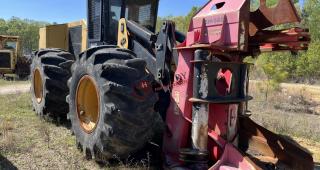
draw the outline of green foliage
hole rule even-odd
[[[252,11],[256,10],[259,6],[260,2],[260,0],[250,0],[250,5],[251,11]]]
[[[282,69],[276,66],[277,65],[270,63],[268,63],[264,65],[263,64],[262,68],[264,72],[267,76],[267,84],[274,90],[278,89],[280,83],[287,79],[289,73],[284,70],[280,70]]]
[[[294,67],[295,66],[291,66],[291,60],[290,56],[286,53],[272,53],[270,54],[263,54],[255,61],[256,65],[253,71],[254,71],[254,75],[259,77],[260,79],[262,76],[262,81],[264,85],[260,90],[265,93],[265,97],[267,101],[268,100],[268,96],[270,92],[277,90],[280,90],[280,83],[285,82],[283,81],[287,80],[290,75],[290,67]]]
[[[304,27],[308,28],[310,31],[311,39],[311,43],[307,52],[301,53],[297,59],[296,64],[297,65],[296,70],[296,77],[310,83],[314,83],[315,80],[319,80],[320,72],[320,57],[319,53],[320,45],[320,25],[317,23],[320,23],[320,4],[319,0],[306,0],[304,8],[302,12],[302,18],[303,20],[301,26]]]
[[[304,8],[302,12],[303,20],[303,25],[310,29],[310,32],[312,39],[313,42],[319,42],[320,40],[320,31],[319,33],[320,27],[320,4],[319,0],[306,0]]]
[[[319,78],[320,74],[320,67],[319,69],[320,63],[320,54],[319,56],[320,43],[318,42],[313,42],[310,46],[309,50],[301,55],[300,56],[297,61],[297,76],[302,77],[304,77],[310,81],[310,80],[314,79]]]
[[[158,17],[157,24],[157,30],[159,31],[161,26],[164,21],[169,20],[174,21],[176,26],[176,29],[183,33],[187,33],[188,29],[189,29],[189,25],[193,16],[195,15],[200,8],[196,7],[193,7],[190,12],[189,12],[187,16],[172,16],[162,17]]]
[[[12,18],[8,20],[0,19],[0,33],[1,35],[5,35],[20,36],[22,41],[21,40],[23,52],[26,54],[30,54],[33,50],[37,50],[38,49],[39,29],[39,28],[44,26],[48,24],[47,22],[41,22],[25,19],[21,19],[16,17],[12,17]]]

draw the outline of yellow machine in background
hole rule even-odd
[[[15,77],[17,76],[22,79],[27,78],[30,73],[30,69],[29,67],[31,62],[30,59],[22,55],[21,45],[20,41],[20,37],[16,36],[14,36],[0,35],[0,72],[1,76],[6,77]]]
[[[40,37],[39,42],[39,49],[57,48],[62,49],[76,55],[87,49],[87,25],[85,19],[80,21],[63,24],[51,25],[41,28],[39,32]],[[27,78],[30,74],[30,69],[31,59],[27,57],[22,54],[21,43],[20,37],[14,36],[0,35],[0,77],[15,78],[23,79]]]
[[[31,73],[31,82],[32,86],[31,91],[33,95],[33,102],[35,111],[40,115],[55,113],[65,114],[64,110],[68,109],[68,105],[65,100],[66,95],[70,92],[66,83],[72,73],[70,69],[75,60],[75,56],[77,56],[83,51],[87,50],[87,26],[86,21],[82,20],[80,21],[62,24],[50,25],[39,29],[39,50],[34,53],[32,57],[32,64],[30,65]],[[47,112],[43,110],[44,105],[47,111]]]
[[[83,51],[87,49],[87,26],[86,21],[82,20],[81,21],[73,22],[64,24],[50,25],[40,29],[39,33],[40,35],[39,44],[39,48],[41,49],[52,48],[59,48],[70,52],[76,55]]]

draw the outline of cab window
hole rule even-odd
[[[109,28],[107,30],[108,37],[109,37],[107,41],[111,44],[116,44],[117,40],[118,30],[118,23],[121,17],[121,11],[122,1],[116,0],[110,0],[110,11],[108,20],[109,22]]]
[[[4,49],[16,49],[17,47],[17,42],[10,41],[6,41],[8,42],[5,42],[4,47]]]

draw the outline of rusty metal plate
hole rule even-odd
[[[274,7],[267,7],[266,2],[266,0],[260,0],[260,7],[255,11],[250,13],[250,35],[253,36],[258,30],[262,30],[269,27],[276,25],[288,23],[300,22],[300,19],[293,3],[291,0],[278,0],[278,4]]]
[[[239,119],[240,123],[240,148],[245,152],[250,151],[254,151],[258,157],[256,158],[264,158],[260,162],[266,161],[265,157],[273,158],[273,160],[278,161],[277,164],[283,164],[291,169],[298,170],[313,170],[314,166],[312,157],[310,153],[305,150],[299,145],[287,140],[287,139],[268,130],[257,124],[249,118],[245,117],[242,117]],[[274,163],[271,160],[270,163]]]

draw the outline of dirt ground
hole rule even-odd
[[[17,84],[9,85],[1,86],[0,89],[0,95],[8,95],[13,94],[26,93],[30,91],[30,85],[29,83],[26,83],[22,84]]]
[[[9,81],[1,79],[0,80],[0,94],[1,96],[4,95],[14,94],[25,93],[30,91],[30,87],[31,85],[29,81]]]

